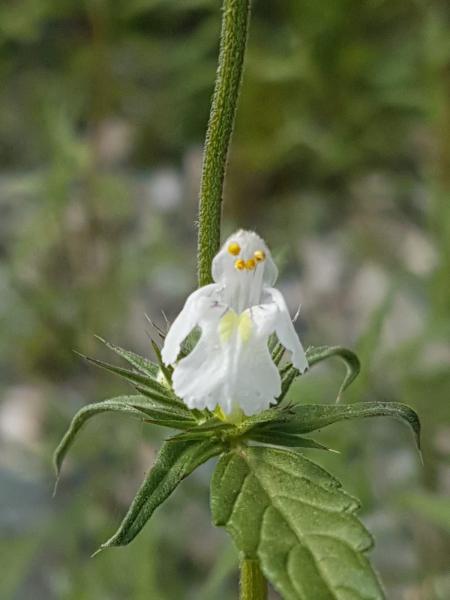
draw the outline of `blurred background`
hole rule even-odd
[[[212,463],[185,481],[128,549],[112,549],[91,560],[88,556],[115,531],[162,440],[165,431],[124,418],[102,415],[87,425],[66,463],[58,496],[52,501],[51,453],[75,412],[85,404],[123,393],[127,386],[85,365],[72,350],[110,359],[93,334],[150,356],[147,315],[163,325],[162,309],[172,319],[195,284],[196,207],[202,148],[216,66],[220,20],[219,0],[5,0],[0,4],[0,493],[1,600],[153,600],[237,598],[237,558],[226,535],[209,524],[208,484]],[[255,0],[245,77],[226,185],[224,235],[241,226],[256,229],[272,247],[280,268],[280,285],[293,312],[303,303],[298,327],[305,345],[344,344],[357,350],[364,365],[361,376],[345,395],[346,401],[390,400],[407,403],[419,411],[423,424],[424,467],[420,463],[409,431],[394,420],[378,419],[335,425],[318,436],[342,454],[326,456],[311,450],[308,455],[330,469],[363,503],[362,517],[377,539],[373,557],[391,600],[448,600],[450,594],[450,10],[447,0]],[[300,379],[291,391],[293,399],[303,402],[334,402],[344,366],[330,362]]]

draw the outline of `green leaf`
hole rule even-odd
[[[157,423],[160,421],[164,423],[168,421],[175,424],[168,426],[186,429],[191,428],[195,426],[196,422],[192,415],[174,407],[167,408],[166,405],[154,402],[152,404],[147,401],[147,405],[140,405],[133,403],[130,405],[137,410],[143,415],[147,416],[153,422]]]
[[[191,429],[176,435],[170,439],[179,440],[183,439],[186,440],[201,439],[213,435],[219,435],[224,439],[236,437],[241,437],[248,432],[260,425],[272,422],[276,422],[280,414],[279,409],[271,408],[250,417],[246,417],[242,422],[234,424],[223,421],[215,417],[208,419],[200,425],[196,425]]]
[[[205,440],[201,441],[193,441],[165,442],[159,452],[154,465],[150,471],[136,495],[124,519],[115,534],[100,547],[99,551],[109,547],[126,545],[132,541],[141,530],[158,506],[168,498],[181,481],[200,465],[223,451],[223,445],[214,440]]]
[[[171,390],[166,389],[161,386],[161,389],[166,393],[164,394],[160,393],[156,388],[150,388],[149,386],[139,385],[135,385],[135,389],[145,396],[151,399],[157,400],[159,402],[164,403],[169,407],[176,407],[179,409],[183,409],[188,415],[193,415],[195,411],[188,409],[187,406],[172,393]]]
[[[162,385],[153,378],[134,371],[113,365],[95,358],[89,357],[77,352],[77,354],[89,362],[95,365],[119,376],[134,384],[141,393],[161,402],[174,402],[181,403],[172,393],[170,389]]]
[[[273,421],[259,427],[289,433],[302,434],[311,432],[337,422],[350,419],[385,416],[394,417],[404,422],[410,427],[414,434],[417,447],[420,451],[420,421],[416,411],[404,404],[389,402],[365,402],[348,405],[307,405],[297,405],[286,411],[280,411],[281,415],[278,421]]]
[[[199,340],[201,335],[201,330],[197,325],[185,339],[181,344],[180,353],[180,357],[184,357],[188,355],[195,347]]]
[[[215,524],[226,528],[245,557],[259,559],[263,572],[285,600],[380,600],[384,598],[383,590],[365,554],[372,546],[372,538],[354,514],[359,506],[357,501],[341,489],[338,481],[325,471],[298,453],[278,449],[259,447],[239,447],[222,456],[213,475],[211,487],[211,507]]]
[[[108,348],[125,360],[132,366],[143,374],[154,379],[158,378],[159,370],[159,366],[148,359],[128,350],[126,350],[105,340],[99,336],[94,336]]]
[[[253,430],[248,435],[248,439],[262,443],[272,445],[286,447],[299,447],[324,450],[328,450],[330,449],[312,439],[302,437],[292,433],[287,433],[283,431],[273,430],[267,429],[266,431],[258,430]]]
[[[283,357],[285,352],[285,348],[278,342],[275,346],[272,352],[272,359],[274,363],[278,366],[280,363]]]
[[[68,451],[72,445],[76,436],[85,423],[91,418],[99,414],[107,412],[119,412],[143,420],[145,415],[150,417],[159,424],[171,427],[177,427],[192,426],[192,422],[177,414],[166,410],[165,406],[140,395],[130,395],[128,396],[121,396],[96,403],[87,405],[80,409],[73,418],[68,429],[59,444],[54,453],[53,461],[57,478],[60,472],[63,461]]]
[[[246,432],[260,425],[272,422],[278,418],[280,413],[279,409],[273,408],[269,408],[269,409],[246,418],[237,426],[238,429],[241,434]]]
[[[277,399],[277,404],[280,404],[286,395],[290,387],[295,379],[299,376],[299,372],[292,364],[288,364],[280,371],[281,379],[281,393]]]
[[[158,362],[159,367],[168,385],[172,386],[172,377],[173,367],[169,366],[169,367],[166,366],[162,358],[161,351],[157,343],[152,339],[151,344]]]
[[[164,389],[161,385],[151,377],[111,364],[104,361],[87,356],[77,352],[76,353],[89,362],[95,365],[119,376],[135,384],[147,385],[151,386],[156,383],[159,388]]]
[[[339,401],[343,392],[345,391],[358,375],[361,367],[360,362],[356,354],[350,350],[340,346],[321,346],[307,348],[306,355],[310,367],[311,367],[331,357],[336,356],[345,362],[346,368],[346,374],[337,396],[337,401]]]
[[[278,343],[278,339],[275,333],[273,333],[269,336],[268,343],[268,348],[271,355],[273,355],[273,353]]]
[[[224,422],[214,417],[201,424],[195,425],[186,431],[176,435],[170,439],[171,441],[186,440],[197,440],[204,439],[213,435],[224,434],[231,432],[235,432],[236,435],[238,430],[237,430],[235,425]]]

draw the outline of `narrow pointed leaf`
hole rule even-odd
[[[288,364],[280,373],[281,377],[281,393],[277,399],[277,404],[279,404],[284,398],[289,390],[289,389],[293,382],[300,373],[292,364]]]
[[[337,401],[339,401],[342,394],[355,379],[358,375],[361,367],[360,362],[356,354],[350,350],[340,346],[322,346],[318,347],[307,348],[306,355],[310,368],[311,367],[331,357],[337,357],[344,361],[346,368],[346,374],[337,396]]]
[[[210,435],[219,434],[224,438],[239,437],[263,424],[267,424],[273,422],[277,423],[280,415],[280,411],[276,409],[272,408],[247,418],[238,424],[233,424],[225,422],[215,417],[208,420],[200,425],[196,425],[191,429],[176,435],[171,439],[175,440],[182,439],[200,439]]]
[[[172,429],[176,429],[183,430],[187,428],[192,426],[191,422],[186,423],[186,421],[175,418],[171,418],[167,416],[163,417],[156,415],[151,415],[152,414],[148,413],[147,419],[143,413],[143,421],[150,424],[164,427]]]
[[[197,343],[200,337],[200,328],[196,327],[185,339],[181,344],[180,353],[180,357],[182,358],[186,356],[193,350]]]
[[[238,428],[241,433],[243,433],[252,429],[257,426],[274,421],[279,417],[280,411],[274,408],[269,408],[269,409],[246,418],[245,420],[238,425]]]
[[[222,456],[213,475],[211,487],[211,507],[215,525],[226,527],[238,548],[245,557],[259,560],[264,573],[285,600],[383,600],[383,590],[365,554],[372,546],[372,538],[354,514],[359,506],[357,501],[342,490],[338,481],[325,471],[298,453],[279,449],[259,447],[240,447]]]
[[[219,434],[229,434],[237,431],[236,427],[233,425],[214,418],[208,420],[200,425],[196,425],[185,431],[169,439],[172,441],[185,440],[199,440],[218,435]]]
[[[153,378],[137,372],[127,369],[90,357],[89,357],[77,352],[82,358],[95,365],[119,376],[136,385],[136,389],[140,385],[140,391],[157,400],[175,401],[175,400],[169,389],[165,387]],[[143,391],[145,387],[146,392]]]
[[[348,405],[307,405],[297,405],[292,409],[286,412],[280,419],[261,426],[289,433],[302,434],[311,432],[337,422],[348,419],[388,416],[401,420],[410,427],[414,435],[417,447],[420,451],[420,421],[416,411],[404,404],[389,402],[365,402]]]
[[[150,388],[149,386],[143,385],[135,385],[135,389],[144,395],[151,399],[157,400],[159,402],[164,403],[169,407],[176,407],[185,411],[189,415],[194,414],[194,411],[187,408],[187,406],[174,395],[171,390],[166,389],[158,384],[159,388],[157,387]]]
[[[108,412],[118,412],[142,420],[146,420],[145,417],[153,423],[163,426],[182,429],[192,427],[193,423],[192,419],[187,419],[183,415],[168,411],[165,405],[148,399],[147,397],[139,395],[132,395],[130,396],[121,396],[103,401],[86,405],[76,413],[71,422],[69,427],[60,442],[54,453],[53,459],[56,475],[59,476],[62,464],[65,457],[80,430],[88,420],[97,415]]]
[[[213,438],[213,437],[217,439],[217,436],[210,431],[202,431],[198,432],[193,429],[190,431],[184,431],[171,437],[167,438],[167,441],[171,443],[175,442],[186,441],[184,442],[191,441],[199,441]]]
[[[146,422],[159,425],[170,428],[181,429],[183,430],[192,426],[192,421],[187,421],[184,419],[165,411],[161,411],[150,407],[139,407],[135,405],[130,405],[139,412],[143,420]]]
[[[146,376],[156,379],[158,376],[159,370],[159,366],[148,359],[133,352],[128,350],[126,350],[105,340],[99,336],[94,336],[108,348],[125,360],[132,366]]]
[[[165,379],[170,386],[172,383],[172,377],[173,367],[167,367],[162,359],[161,351],[157,343],[153,340],[151,340],[151,344],[158,362],[159,367]]]
[[[251,431],[248,436],[248,439],[270,445],[285,447],[299,447],[324,450],[329,451],[330,449],[312,439],[302,437],[298,435],[282,431],[268,429],[264,431]]]
[[[277,343],[274,348],[272,352],[272,359],[274,363],[278,366],[281,361],[283,357],[285,352],[285,348],[279,343]]]
[[[278,339],[275,333],[274,333],[272,334],[271,334],[268,340],[268,348],[271,355],[272,355],[274,351],[276,346],[278,343]]]
[[[115,534],[106,542],[102,545],[100,549],[116,546],[122,546],[130,543],[141,530],[158,506],[166,500],[183,479],[199,466],[214,456],[218,455],[223,450],[223,446],[214,440],[187,442],[183,441],[170,443],[166,441],[160,450],[153,466],[136,495],[124,519]]]
[[[122,396],[100,402],[87,405],[80,409],[73,418],[68,429],[64,435],[54,453],[53,460],[54,465],[57,476],[59,475],[64,458],[74,441],[76,436],[85,423],[91,418],[99,414],[107,412],[120,412],[136,418],[143,419],[142,413],[131,405],[131,403],[137,404],[142,403],[148,404],[148,400],[141,396],[133,395],[131,396]]]
[[[149,417],[153,420],[161,418],[163,420],[172,420],[177,423],[181,422],[183,424],[183,428],[190,428],[195,427],[196,422],[192,415],[186,415],[184,412],[173,407],[168,408],[166,405],[150,401],[147,405],[131,403],[131,406],[142,414]]]
[[[119,376],[123,378],[136,384],[147,385],[152,385],[155,383],[157,383],[153,378],[131,370],[123,368],[92,357],[87,356],[77,352],[77,354],[89,362],[95,365]],[[161,384],[157,384],[158,386],[162,388]]]

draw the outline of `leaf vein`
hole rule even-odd
[[[274,501],[273,508],[279,513],[281,517],[286,523],[297,539],[300,545],[304,547],[308,547],[303,543],[303,537],[297,532],[289,518],[283,511],[282,507],[276,506]],[[311,555],[319,573],[320,573],[324,582],[326,586],[329,590],[331,594],[331,596],[337,600],[339,600],[337,596],[334,593],[326,576],[323,571],[324,570],[320,568],[320,564],[312,550],[308,549]],[[264,484],[258,476],[256,468],[254,471],[254,475],[263,490],[268,498],[271,498],[271,496]],[[243,460],[248,463],[249,468],[251,466],[248,461],[247,457],[243,454]],[[292,582],[292,579],[288,571],[287,571],[289,577]],[[243,486],[242,486],[240,491],[242,490]],[[274,496],[274,500],[276,499]]]

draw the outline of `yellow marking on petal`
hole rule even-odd
[[[241,339],[244,343],[248,342],[251,336],[252,329],[253,327],[253,323],[250,316],[247,311],[242,313],[239,317],[238,329],[238,333]]]
[[[245,268],[248,270],[252,270],[255,268],[256,264],[256,263],[255,259],[251,258],[245,262]]]
[[[223,421],[227,421],[227,417],[226,415],[220,406],[216,406],[215,410],[214,411],[214,416],[215,416],[221,420]]]
[[[219,336],[222,343],[226,343],[231,337],[239,322],[239,317],[234,310],[230,310],[219,320]]]
[[[238,243],[234,242],[231,242],[228,247],[228,251],[231,255],[235,256],[239,255],[241,249]]]
[[[245,266],[245,261],[242,259],[237,259],[234,264],[235,268],[238,270],[244,270],[246,265]]]
[[[257,261],[255,262],[260,262],[264,261],[266,257],[265,252],[261,250],[258,250],[254,252],[254,259]]]
[[[234,407],[231,413],[227,416],[221,407],[217,406],[214,411],[214,416],[225,422],[235,424],[233,425],[238,425],[245,419],[245,415],[242,410],[238,407]]]
[[[234,310],[230,310],[219,320],[219,336],[222,343],[227,343],[237,330],[239,337],[243,343],[247,342],[250,338],[253,326],[253,323],[247,310],[239,315]]]

